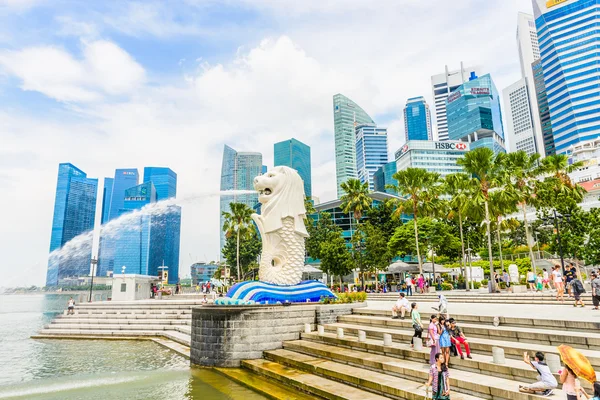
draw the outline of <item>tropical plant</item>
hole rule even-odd
[[[261,251],[262,247],[262,243],[258,234],[255,229],[249,229],[249,232],[240,236],[239,245],[237,239],[237,235],[232,235],[226,238],[225,246],[223,247],[222,251],[224,258],[230,266],[236,265],[239,259],[239,266],[240,280],[255,266],[257,258]]]
[[[396,217],[400,218],[403,213],[412,214],[415,240],[415,248],[419,265],[420,274],[422,271],[422,262],[419,245],[418,219],[420,210],[428,213],[433,209],[432,204],[438,197],[441,188],[440,183],[440,175],[418,168],[408,168],[405,170],[399,171],[393,174],[393,179],[397,180],[397,185],[386,185],[387,188],[395,191],[401,198],[397,200]]]
[[[342,201],[341,208],[344,213],[353,214],[354,218],[358,223],[362,217],[362,216],[370,207],[372,203],[372,199],[369,195],[369,187],[367,182],[362,183],[357,179],[350,179],[347,181],[342,183],[340,186],[344,192],[340,199]]]
[[[332,234],[328,240],[320,243],[320,251],[321,269],[329,275],[333,276],[338,275],[340,282],[340,288],[343,287],[342,277],[350,273],[353,269],[354,264],[351,256],[347,248],[344,238],[340,235],[336,235]]]
[[[224,218],[224,223],[222,228],[228,238],[234,234],[236,237],[236,256],[237,276],[238,282],[241,278],[240,261],[240,240],[243,235],[248,235],[256,229],[253,227],[251,216],[254,212],[250,207],[243,203],[238,203],[232,202],[230,205],[230,212],[225,211],[221,212]]]
[[[536,198],[539,202],[539,206],[547,210],[548,209],[556,208],[560,213],[567,213],[577,206],[577,203],[581,202],[585,193],[585,189],[571,180],[568,174],[583,166],[583,162],[577,162],[570,164],[566,155],[561,154],[551,155],[543,159],[538,172],[547,175],[543,180],[537,181],[536,188]]]

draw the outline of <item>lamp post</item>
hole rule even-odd
[[[466,250],[468,253],[469,271],[469,278],[467,281],[467,285],[466,287],[467,291],[474,290],[474,284],[472,272],[471,254],[472,250],[469,246]],[[470,280],[471,287],[469,290],[469,282]]]
[[[559,221],[565,219],[570,223],[570,214],[566,214],[562,215],[557,213],[556,209],[552,209],[553,213],[550,217],[544,218],[545,222],[553,221],[557,232],[557,238],[559,249],[561,264],[563,276],[564,276],[565,272],[564,257],[563,252],[560,232]]]
[[[91,280],[90,287],[89,302],[92,302],[93,282],[93,280],[95,272],[95,267],[98,261],[97,260],[95,257],[92,257],[91,260]]]

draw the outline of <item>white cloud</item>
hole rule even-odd
[[[142,84],[145,79],[144,69],[128,54],[115,44],[109,41],[100,40],[89,42],[82,42],[83,59],[78,60],[65,50],[54,46],[29,47],[18,51],[0,51],[0,69],[22,81],[21,86],[23,90],[37,91],[57,100],[71,102],[83,102],[98,101],[106,95],[121,95],[130,93]]]
[[[97,26],[93,23],[84,22],[76,19],[70,16],[59,16],[55,18],[60,25],[59,35],[70,36],[82,37],[87,38],[96,38],[99,34],[99,30]]]

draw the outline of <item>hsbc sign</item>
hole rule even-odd
[[[465,143],[441,142],[435,142],[435,149],[442,150],[467,150],[467,144]]]

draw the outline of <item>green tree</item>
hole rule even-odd
[[[587,232],[584,238],[584,245],[581,251],[581,255],[584,259],[587,265],[600,265],[600,208],[592,208],[587,214]]]
[[[585,189],[571,180],[568,174],[583,166],[583,162],[577,162],[569,165],[567,156],[563,154],[551,155],[543,159],[538,172],[547,175],[544,179],[537,182],[536,187],[536,198],[539,202],[538,205],[546,211],[550,209],[556,209],[561,213],[570,213],[583,199],[585,193]]]
[[[341,289],[343,285],[342,281],[342,277],[350,273],[353,269],[353,260],[343,237],[339,234],[330,234],[328,240],[320,243],[320,251],[321,269],[329,275],[332,276],[339,276]]]
[[[368,272],[374,272],[377,270],[386,270],[390,263],[392,258],[388,246],[388,241],[384,232],[379,226],[373,224],[369,221],[361,224],[352,240],[353,248],[353,255],[355,262],[358,267],[362,277],[362,286],[364,290],[364,274]]]
[[[476,180],[478,184],[478,189],[474,194],[473,198],[474,204],[479,204],[483,203],[485,216],[486,232],[488,243],[489,260],[490,268],[493,274],[492,242],[490,224],[491,224],[489,207],[490,195],[490,190],[497,186],[497,179],[498,167],[500,163],[495,163],[499,156],[495,156],[493,151],[486,147],[481,147],[474,150],[467,152],[464,156],[457,160],[457,164],[462,166],[465,172],[472,175]],[[496,284],[494,279],[491,279],[493,291],[496,291]]]
[[[306,220],[311,222],[307,225],[307,229],[309,236],[306,240],[306,251],[309,257],[315,259],[321,259],[321,243],[327,241],[333,236],[341,236],[342,232],[341,228],[335,225],[329,213],[325,212],[317,213],[315,220],[311,216]]]
[[[452,229],[447,223],[427,217],[423,217],[418,222],[420,235],[419,236],[419,243],[420,247],[428,248],[437,254],[454,258],[460,256],[461,247],[460,240],[453,234]],[[387,245],[392,256],[402,256],[413,253],[416,249],[412,224],[407,222],[396,229],[394,234]]]
[[[236,258],[237,276],[238,282],[241,278],[240,259],[240,241],[244,235],[248,235],[255,230],[251,217],[253,211],[250,207],[243,203],[230,203],[230,212],[225,211],[221,212],[224,218],[224,223],[222,228],[225,233],[227,238],[234,236],[236,237]]]
[[[386,188],[393,190],[403,199],[397,199],[398,205],[396,211],[396,216],[400,217],[402,213],[413,214],[414,240],[420,273],[422,273],[422,263],[419,244],[419,232],[418,228],[419,210],[427,212],[431,211],[433,203],[440,191],[440,174],[429,172],[423,169],[417,168],[406,168],[408,169],[396,172],[392,177],[399,183],[396,185],[386,185]]]
[[[340,199],[342,202],[341,206],[340,206],[344,213],[353,214],[357,224],[359,224],[363,214],[369,210],[373,201],[369,195],[368,182],[362,183],[357,179],[350,179],[347,181],[342,183],[340,186],[344,192]]]
[[[256,263],[257,258],[261,251],[262,245],[260,238],[255,228],[251,226],[246,233],[240,236],[238,241],[237,235],[231,235],[226,238],[226,242],[222,252],[229,265],[235,265],[237,262],[239,280],[249,269],[252,263]]]

